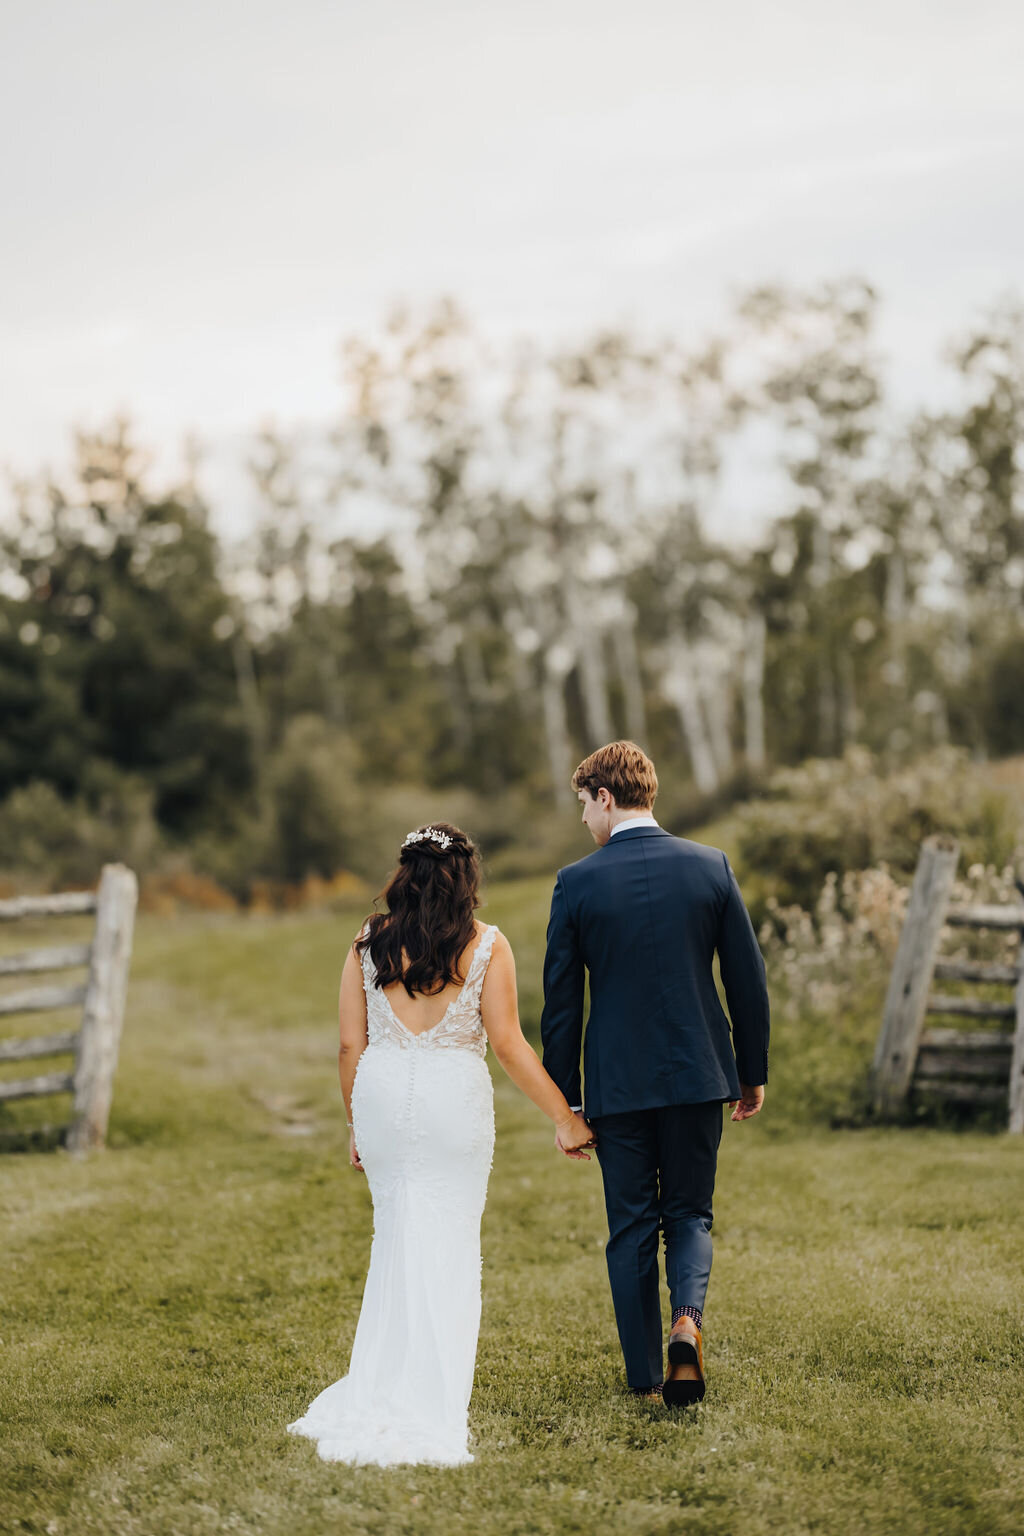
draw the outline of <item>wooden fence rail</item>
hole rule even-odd
[[[75,968],[90,963],[92,948],[91,944],[58,946],[0,956],[0,975],[15,975]]]
[[[98,906],[98,892],[74,892],[43,896],[19,897],[0,901],[0,920],[15,920],[30,916],[56,916],[94,912]],[[121,868],[124,866],[105,866],[105,868]]]
[[[135,874],[123,865],[104,866],[97,891],[0,900],[0,921],[96,913],[96,924],[92,943],[46,947],[0,956],[0,977],[88,967],[86,982],[69,986],[43,985],[0,994],[0,1017],[82,1006],[80,1028],[32,1037],[10,1037],[0,1040],[0,1063],[73,1053],[73,1070],[57,1070],[14,1080],[0,1080],[0,1102],[71,1092],[73,1096],[72,1118],[63,1139],[70,1150],[81,1151],[104,1144],[124,1016],[137,895]]]
[[[73,1030],[46,1036],[0,1040],[0,1062],[20,1060],[42,1057],[75,1051],[79,1031]]]
[[[67,987],[45,986],[8,994],[0,998],[0,1016],[31,1012],[48,1011],[81,1005],[85,1001],[86,986]]]

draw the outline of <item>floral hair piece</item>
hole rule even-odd
[[[402,846],[404,848],[426,840],[435,841],[445,852],[451,845],[453,840],[450,835],[432,826],[424,829],[410,832],[405,839]]]

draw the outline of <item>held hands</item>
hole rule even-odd
[[[733,1109],[731,1120],[735,1122],[751,1118],[759,1112],[764,1102],[765,1090],[763,1085],[751,1086],[740,1083],[741,1098],[737,1101],[730,1101],[730,1105]]]
[[[588,1123],[580,1113],[574,1112],[568,1119],[556,1125],[555,1146],[568,1157],[577,1160],[590,1160],[590,1153],[583,1148],[592,1148],[597,1144],[594,1134]]]
[[[362,1173],[366,1172],[363,1168],[355,1142],[355,1136],[354,1129],[350,1128],[349,1147],[349,1160],[351,1167]]]

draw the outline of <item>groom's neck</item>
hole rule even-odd
[[[630,821],[640,818],[652,819],[654,815],[653,808],[634,808],[620,809],[616,806],[610,814],[609,819],[610,828],[626,824]]]

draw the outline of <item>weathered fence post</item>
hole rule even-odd
[[[959,843],[950,836],[928,837],[922,847],[886,998],[882,1025],[872,1067],[874,1106],[877,1114],[888,1115],[901,1106],[909,1089],[928,1000],[928,994],[945,915],[959,857]]]
[[[97,896],[97,920],[80,1034],[77,1041],[73,1117],[66,1142],[69,1150],[80,1151],[103,1144],[108,1122],[125,1004],[137,894],[137,878],[127,866],[114,864],[103,868]]]

